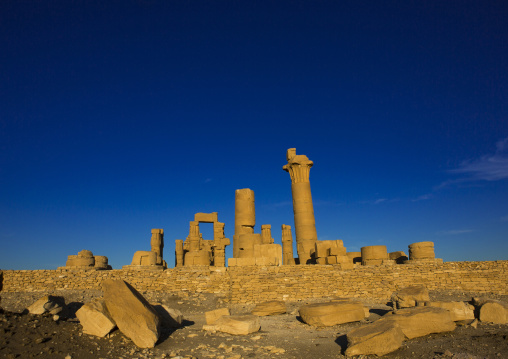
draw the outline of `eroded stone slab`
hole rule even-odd
[[[103,337],[109,333],[117,326],[108,312],[103,298],[97,298],[85,304],[76,312],[76,316],[79,320],[83,328],[83,333]]]
[[[305,323],[316,326],[331,326],[344,323],[359,321],[365,318],[364,306],[360,303],[350,302],[333,301],[331,302],[310,304],[303,306],[299,309],[300,316]]]
[[[254,315],[240,315],[238,316],[223,316],[218,319],[213,326],[215,327],[215,330],[235,335],[245,335],[259,331],[260,327],[260,321],[258,316]]]
[[[489,322],[497,324],[508,324],[508,304],[500,301],[490,300],[486,300],[481,306],[479,310],[479,320],[483,322]]]
[[[475,320],[474,311],[474,306],[464,302],[454,301],[447,302],[443,301],[435,301],[433,302],[427,302],[425,306],[437,307],[447,309],[450,313],[452,321],[470,320]]]
[[[129,284],[121,280],[108,280],[103,281],[104,300],[108,311],[122,333],[132,340],[137,347],[146,348],[153,348],[159,337],[160,331],[160,320],[156,312],[144,297]]]
[[[261,316],[265,316],[283,314],[287,312],[286,304],[282,301],[268,301],[266,302],[260,303],[256,305],[252,312],[253,315]]]
[[[347,356],[366,355],[374,355],[381,356],[394,351],[400,348],[405,338],[404,334],[399,324],[395,321],[386,320],[382,318],[373,323],[362,326],[352,330],[347,335],[348,343],[348,347],[345,353]]]
[[[453,331],[455,329],[456,325],[452,319],[449,311],[445,309],[434,307],[418,307],[414,308],[408,308],[399,310],[396,314],[390,315],[385,319],[397,322],[400,326],[405,336],[410,339],[427,335],[433,333],[437,333]]]
[[[428,290],[422,285],[416,285],[403,288],[392,294],[391,299],[392,303],[394,304],[394,308],[408,308],[417,306],[419,304],[430,301]]]
[[[223,316],[229,316],[230,312],[228,308],[220,308],[212,311],[205,312],[205,317],[207,325],[211,325],[215,324],[216,321]]]

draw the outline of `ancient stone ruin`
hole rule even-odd
[[[183,240],[175,240],[175,267],[188,266],[208,266],[225,267],[225,247],[230,244],[230,240],[224,236],[224,223],[218,221],[218,212],[210,213],[196,213],[194,217],[194,221],[191,221],[189,227],[189,234],[184,242]],[[213,240],[207,240],[203,238],[199,228],[199,223],[212,223],[214,236]]]
[[[105,270],[112,269],[110,265],[108,265],[108,258],[105,256],[94,256],[92,252],[88,250],[82,250],[76,255],[69,255],[66,263],[65,267],[59,267],[59,269],[73,269],[80,270],[78,269],[88,270],[92,269],[101,270]]]
[[[291,178],[295,229],[298,256],[300,264],[304,264],[315,263],[315,244],[317,240],[317,236],[312,199],[309,179],[310,169],[313,165],[313,162],[309,160],[307,156],[303,155],[296,155],[296,148],[291,148],[287,150],[287,164],[282,168],[289,173]]]
[[[167,263],[163,259],[164,235],[163,229],[152,229],[150,234],[152,234],[150,243],[151,245],[151,251],[137,251],[134,253],[132,261],[130,266],[124,266],[125,269],[159,269],[159,270],[167,268]]]
[[[228,259],[228,266],[240,266],[257,265],[266,266],[273,265],[277,266],[283,264],[282,255],[282,246],[274,243],[271,233],[271,225],[266,224],[261,226],[261,233],[254,233],[255,219],[255,209],[254,192],[248,188],[235,190],[235,233],[233,237],[233,258]]]

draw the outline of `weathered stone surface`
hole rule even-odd
[[[331,302],[310,304],[303,306],[299,309],[299,313],[303,321],[309,325],[320,326],[331,326],[344,323],[359,321],[365,318],[364,306],[360,303],[348,302],[333,301]]]
[[[475,319],[474,312],[474,306],[464,302],[457,302],[459,301],[452,302],[437,301],[433,302],[427,302],[426,305],[432,307],[444,308],[450,312],[451,318],[453,321],[470,320]]]
[[[482,304],[479,310],[479,320],[483,322],[489,322],[497,324],[508,324],[508,304],[500,301],[488,300]]]
[[[76,313],[76,316],[79,320],[83,328],[83,333],[103,337],[116,327],[115,323],[108,312],[105,305],[104,299],[100,298],[96,298],[82,306]]]
[[[287,312],[286,304],[282,301],[267,301],[269,302],[264,302],[256,305],[252,312],[253,315],[262,316],[267,316],[272,315],[283,314]]]
[[[392,294],[391,300],[395,308],[407,308],[414,307],[425,302],[430,301],[428,290],[423,286],[419,285],[420,286],[411,286],[403,288]]]
[[[434,307],[418,307],[416,308],[408,308],[399,310],[396,314],[390,315],[385,319],[397,322],[400,326],[405,336],[410,339],[427,335],[433,333],[437,333],[453,331],[457,325],[452,321],[450,312],[446,309]]]
[[[156,312],[146,300],[143,296],[127,283],[121,280],[108,280],[103,281],[104,300],[108,311],[122,333],[131,339],[137,347],[146,348],[153,347],[159,338],[160,320]]]
[[[42,297],[27,308],[30,314],[34,314],[38,315],[42,314],[46,312],[50,312],[52,314],[57,314],[62,311],[63,307],[65,306],[65,302],[63,297],[53,296],[50,295]]]
[[[240,315],[238,316],[222,316],[215,322],[214,326],[217,331],[219,331],[235,335],[246,335],[255,332],[259,331],[260,325],[259,317],[255,315]]]
[[[205,312],[206,324],[211,325],[215,324],[217,320],[223,316],[229,316],[230,312],[228,308],[221,308],[211,311]]]
[[[347,356],[362,355],[374,355],[381,356],[394,351],[401,347],[402,343],[405,338],[404,334],[399,324],[395,321],[387,320],[383,318],[373,323],[362,326],[352,330],[347,335],[348,343],[348,347],[345,353]]]
[[[162,304],[154,304],[152,306],[158,314],[161,321],[161,325],[164,327],[174,328],[178,328],[182,326],[183,316],[182,312],[177,309],[174,309]]]

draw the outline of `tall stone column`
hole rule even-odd
[[[310,170],[313,164],[306,155],[296,155],[296,148],[291,148],[287,150],[287,158],[288,164],[283,166],[283,169],[289,173],[291,178],[295,228],[298,256],[301,264],[315,263],[315,244],[317,240],[317,236],[309,178]]]
[[[164,238],[164,233],[163,229],[152,229],[151,232],[152,233],[151,240],[151,251],[157,253],[157,264],[162,266],[163,262],[163,253],[164,243],[163,236]]]
[[[290,265],[295,264],[293,254],[293,242],[291,230],[291,226],[283,224],[282,227],[282,240],[283,260],[283,264],[286,265]]]
[[[237,189],[235,192],[235,230],[233,238],[233,257],[238,259],[240,248],[247,247],[252,247],[251,238],[248,236],[243,236],[254,234],[255,218],[255,212],[254,191],[245,187],[244,189]],[[242,243],[246,241],[250,243]]]
[[[178,240],[175,240],[175,267],[180,267],[184,265],[184,250],[183,243],[184,241],[180,239],[176,239]]]
[[[261,232],[262,238],[262,243],[265,244],[272,244],[274,241],[271,235],[271,225],[267,224],[261,226],[262,234]]]

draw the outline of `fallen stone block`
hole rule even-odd
[[[63,297],[53,296],[50,295],[42,297],[27,308],[30,314],[34,314],[39,315],[49,312],[54,315],[61,312],[65,306],[65,301]]]
[[[450,312],[451,318],[454,321],[471,320],[475,320],[474,311],[474,306],[464,302],[457,302],[459,301],[452,302],[437,301],[433,302],[427,302],[426,306],[442,308],[447,310]]]
[[[486,300],[481,306],[479,310],[479,320],[483,322],[488,322],[498,324],[508,324],[508,304],[500,301],[492,300]]]
[[[394,351],[400,348],[405,338],[404,334],[400,326],[397,322],[388,320],[382,318],[373,323],[362,326],[352,330],[347,335],[348,343],[348,347],[345,353],[347,356],[366,355],[374,355],[381,356]]]
[[[160,320],[156,312],[142,295],[127,283],[121,280],[113,280],[109,279],[102,282],[104,295],[104,300],[108,311],[122,333],[132,340],[134,344],[141,348],[153,348],[159,337],[160,331]]]
[[[211,325],[215,324],[216,321],[223,316],[229,316],[230,312],[228,308],[221,308],[211,311],[205,312],[205,317],[207,325]]]
[[[446,309],[434,307],[417,307],[415,308],[410,308],[402,309],[393,314],[386,317],[386,320],[390,320],[398,323],[400,326],[405,336],[410,339],[427,335],[433,333],[437,333],[453,331],[457,325],[452,321],[450,312]]]
[[[424,286],[420,285],[416,285],[403,288],[392,294],[391,299],[394,308],[408,308],[417,306],[426,302],[430,301],[428,290]]]
[[[237,316],[223,316],[218,319],[213,326],[218,331],[235,335],[245,335],[259,331],[260,327],[260,321],[258,316],[254,315],[241,315]]]
[[[183,320],[183,316],[182,312],[177,309],[169,308],[168,306],[160,304],[154,304],[152,306],[160,317],[162,327],[173,328],[178,328],[182,326]]]
[[[310,304],[300,307],[299,312],[300,316],[305,323],[316,326],[331,326],[344,323],[359,321],[365,318],[364,306],[360,303],[335,301],[330,302]]]
[[[104,299],[100,298],[97,298],[85,304],[76,312],[76,316],[79,320],[83,328],[83,333],[93,335],[100,337],[104,337],[114,329],[116,325],[107,310]]]
[[[251,314],[259,316],[265,316],[283,314],[287,312],[286,304],[282,301],[269,301],[261,303],[260,303],[256,305],[256,307],[252,310]]]

